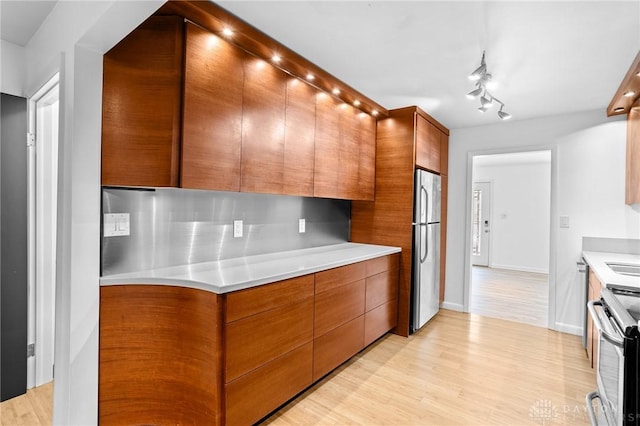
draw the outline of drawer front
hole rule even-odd
[[[394,269],[366,278],[366,303],[365,310],[368,311],[386,302],[397,299],[398,270]]]
[[[365,261],[316,273],[315,278],[315,290],[316,294],[337,288],[345,285],[365,278]]]
[[[378,274],[382,272],[387,271],[398,268],[399,262],[399,254],[394,254],[369,260],[365,262],[366,276],[369,277]]]
[[[314,336],[318,337],[339,326],[363,314],[365,305],[365,280],[362,280],[316,295],[315,302],[315,311]]]
[[[311,342],[304,345],[225,385],[226,419],[226,425],[251,425],[275,409],[312,383],[312,364],[313,346]]]
[[[319,337],[314,340],[313,365],[313,381],[317,380],[338,366],[358,352],[364,347],[364,315],[350,321]]]
[[[226,325],[226,354],[225,379],[227,383],[296,348],[313,340],[313,298],[309,298],[304,301],[274,309],[233,322]]]
[[[314,274],[304,276],[278,282],[244,290],[233,292],[226,295],[226,308],[225,321],[230,322],[285,305],[293,303],[313,296],[314,292]]]
[[[397,323],[397,301],[393,300],[382,305],[370,311],[365,314],[365,338],[364,345],[366,346],[370,344],[378,338],[393,328]]]

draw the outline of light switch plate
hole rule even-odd
[[[568,215],[561,215],[560,218],[560,227],[563,228],[570,228],[570,219]]]
[[[299,219],[299,233],[305,233],[306,231],[306,223],[305,219]]]
[[[130,213],[110,213],[104,215],[103,226],[103,233],[104,237],[123,236],[130,236]]]
[[[234,238],[241,238],[243,235],[243,221],[241,220],[234,220],[233,225],[234,225],[233,230],[234,228]]]

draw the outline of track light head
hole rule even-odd
[[[480,66],[473,71],[468,77],[470,80],[475,81],[482,79],[486,74],[487,70],[486,68],[485,57],[485,53],[483,50],[483,53]]]
[[[480,98],[481,105],[486,109],[490,108],[493,104],[493,99],[489,94],[489,97],[487,97],[487,94],[485,90],[485,94]]]
[[[502,111],[502,107],[498,112],[497,115],[498,113],[499,118],[503,120],[507,120],[511,118],[511,114],[510,114],[506,112]]]
[[[478,97],[482,92],[483,88],[479,87],[478,88],[470,92],[465,96],[470,99],[474,99]]]

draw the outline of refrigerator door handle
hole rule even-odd
[[[424,263],[428,256],[429,248],[427,230],[427,224],[420,224],[420,234],[421,232],[420,239],[421,243],[420,252],[420,263]],[[422,232],[424,228],[425,232],[425,234],[423,238]],[[423,244],[424,246],[424,252],[422,249]]]
[[[423,199],[421,196],[421,202],[425,203],[421,205],[421,209],[420,212],[421,216],[419,219],[420,223],[427,223],[428,219],[429,205],[429,198],[428,193],[426,189],[422,184],[421,187],[421,193],[425,194]],[[423,217],[423,213],[424,211],[424,215]]]

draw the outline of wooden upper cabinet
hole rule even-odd
[[[244,63],[246,54],[215,35],[187,22],[184,83],[183,128],[181,186],[187,188],[240,191],[240,182],[243,104]]]
[[[283,193],[288,195],[313,196],[314,192],[314,160],[316,105],[317,90],[297,78],[289,77],[287,81],[286,92],[285,144],[284,151]]]
[[[242,129],[241,191],[279,194],[283,194],[284,178],[285,124],[286,83],[286,74],[263,60],[247,55],[245,59],[243,96]]]
[[[627,122],[626,169],[626,204],[630,204],[640,203],[640,102],[638,102],[630,109]]]
[[[181,92],[182,88],[183,20],[176,16],[152,16],[104,55],[102,130],[102,185],[143,186],[157,187],[178,186],[179,180]]]
[[[319,197],[359,200],[373,200],[375,184],[375,150],[376,120],[352,106],[337,100],[327,94],[319,93],[317,97],[316,110],[315,158],[314,171],[314,196]]]
[[[440,132],[440,171],[441,175],[448,175],[448,161],[449,139],[449,135],[443,132]]]
[[[340,126],[339,102],[334,98],[325,93],[319,92],[316,97],[315,143],[314,150],[315,154],[314,171],[314,197],[337,198],[339,183],[339,173],[340,137],[339,124]]]
[[[434,125],[421,116],[416,113],[416,161],[416,166],[424,168],[440,174],[441,160],[440,155],[441,131]]]

